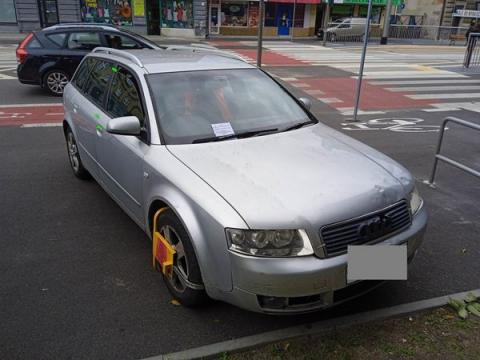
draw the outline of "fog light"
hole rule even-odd
[[[288,298],[286,297],[280,297],[262,296],[258,296],[258,300],[262,308],[277,309],[283,309],[288,307]]]

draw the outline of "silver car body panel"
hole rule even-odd
[[[143,62],[143,68],[124,58],[111,54],[97,53],[90,55],[123,65],[135,74],[142,92],[150,140],[148,144],[135,136],[114,135],[98,129],[105,128],[110,117],[81,94],[72,84],[68,84],[64,94],[65,120],[76,136],[82,161],[89,172],[140,227],[151,237],[151,205],[169,207],[175,212],[189,234],[198,259],[206,291],[213,298],[223,300],[254,311],[269,312],[260,306],[257,296],[302,296],[323,293],[325,302],[301,310],[311,310],[331,304],[334,291],[347,285],[345,279],[346,255],[322,259],[319,229],[324,225],[360,216],[386,207],[408,196],[414,186],[414,180],[407,170],[393,160],[364,144],[321,124],[287,132],[231,141],[184,145],[162,145],[157,121],[145,75],[151,72],[165,72],[254,68],[247,63],[220,55],[197,53],[184,54],[180,51],[141,50],[132,52]],[[241,255],[228,250],[225,228],[254,229],[305,229],[318,256],[267,259]],[[421,242],[427,217],[423,207],[413,218],[412,225],[407,229],[382,241],[396,244],[407,243],[409,256],[413,256]]]

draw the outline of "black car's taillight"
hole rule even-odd
[[[34,35],[33,33],[29,33],[22,41],[19,45],[16,50],[16,54],[17,62],[21,65],[25,60],[28,54],[27,47],[27,46],[32,39]]]

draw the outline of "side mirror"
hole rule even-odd
[[[310,110],[312,104],[310,99],[303,97],[301,97],[298,99],[304,107],[308,110]]]
[[[130,135],[137,136],[141,134],[141,127],[139,119],[135,116],[126,116],[110,119],[107,124],[107,132],[110,133],[120,135]]]

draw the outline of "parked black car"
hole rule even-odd
[[[137,49],[148,48],[155,49],[159,48],[156,44],[137,34],[112,26],[101,24],[60,24],[38,31],[29,33],[25,39],[17,46],[16,54],[18,65],[17,71],[19,81],[25,84],[40,85],[54,95],[59,96],[63,94],[63,89],[73,75],[77,67],[85,55],[96,47],[100,46],[121,49]]]

